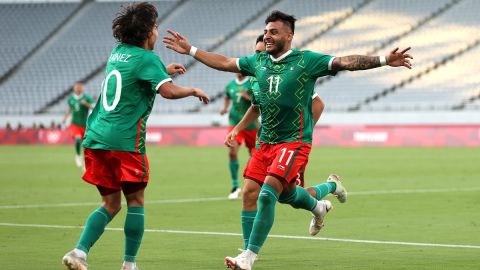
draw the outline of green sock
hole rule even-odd
[[[81,138],[75,138],[75,146],[76,154],[79,155],[80,155],[81,151]]]
[[[83,231],[79,241],[75,247],[83,251],[88,254],[89,250],[100,237],[103,233],[107,224],[111,221],[112,218],[106,209],[102,207],[100,207],[90,214],[86,222],[85,228]]]
[[[131,262],[135,262],[135,258],[140,247],[144,231],[144,206],[129,206],[124,227],[125,239],[125,250],[124,261]]]
[[[257,214],[254,220],[253,226],[249,241],[248,249],[257,254],[263,245],[267,237],[269,232],[273,225],[275,213],[275,206],[279,195],[272,186],[265,183],[262,187],[259,194],[258,201],[258,207]]]
[[[247,249],[249,241],[250,236],[251,234],[254,221],[257,212],[256,210],[252,211],[248,211],[242,210],[241,215],[241,219],[242,229],[244,244],[244,249]]]
[[[317,204],[317,200],[309,194],[307,190],[299,186],[296,186],[294,199],[289,204],[296,208],[304,209],[310,211],[311,211],[315,208]]]
[[[326,182],[316,186],[314,186],[310,187],[316,191],[316,199],[319,200],[320,200],[326,196],[330,193],[336,190],[336,183],[332,182]]]
[[[237,160],[230,160],[229,163],[229,168],[232,180],[232,186],[233,188],[237,188],[239,187],[238,182],[238,177],[239,161]]]

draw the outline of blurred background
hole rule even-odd
[[[327,105],[318,127],[323,129],[315,135],[314,145],[445,146],[480,146],[480,60],[480,15],[480,1],[472,0],[300,0],[244,0],[240,1],[218,0],[167,0],[153,2],[159,11],[159,40],[169,27],[183,34],[197,47],[234,57],[252,54],[256,37],[263,32],[264,20],[272,10],[280,10],[297,16],[294,47],[339,56],[354,54],[384,55],[396,47],[412,47],[411,53],[414,57],[412,70],[384,68],[360,72],[343,72],[334,77],[319,79],[315,89]],[[70,143],[69,136],[57,131],[67,107],[66,101],[76,80],[85,81],[86,93],[95,97],[99,95],[106,60],[116,43],[111,33],[111,23],[124,1],[16,1],[0,0],[0,53],[2,60],[0,67],[0,143]],[[202,88],[213,98],[211,104],[203,106],[193,98],[172,101],[157,97],[148,125],[150,130],[148,139],[150,143],[203,145],[222,144],[227,119],[218,113],[223,105],[223,88],[235,75],[210,69],[188,57],[171,52],[158,40],[155,50],[166,64],[174,62],[185,64],[189,72],[174,79],[177,84]],[[22,129],[24,134],[14,134],[8,131]],[[37,129],[45,130],[41,134],[28,132]],[[188,134],[181,127],[193,128]],[[179,139],[179,133],[187,134]]]

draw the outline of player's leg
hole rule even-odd
[[[232,145],[232,146],[228,148],[229,162],[229,169],[231,177],[232,184],[232,188],[228,198],[231,199],[236,199],[239,197],[241,190],[239,187],[238,178],[239,162],[238,157],[238,153],[240,145],[240,143],[236,140],[235,140]]]
[[[275,213],[275,207],[279,194],[282,193],[284,184],[281,180],[273,176],[267,176],[264,184],[260,190],[257,202],[258,208],[255,218],[247,249],[236,257],[225,257],[225,264],[232,269],[251,269],[254,262],[270,231],[273,225]]]
[[[75,248],[75,249],[68,253],[63,258],[63,264],[70,270],[87,270],[87,263],[86,265],[87,256],[91,248],[103,233],[107,225],[121,209],[121,194],[120,190],[111,189],[99,186],[97,187],[102,197],[102,206],[94,210],[89,216],[85,224],[85,227]]]
[[[244,245],[243,249],[246,250],[248,246],[249,240],[253,226],[255,217],[257,213],[257,201],[259,193],[260,193],[261,185],[260,183],[256,181],[251,179],[245,178],[244,183],[242,197],[242,207],[241,218],[242,230]]]
[[[335,174],[330,174],[327,181],[321,184],[307,188],[308,192],[314,197],[318,200],[320,200],[330,193],[334,195],[341,203],[345,203],[347,199],[347,191],[340,180],[339,176]]]
[[[127,202],[128,209],[124,226],[125,242],[124,262],[121,270],[134,270],[138,269],[136,265],[136,256],[140,247],[144,231],[144,191],[147,183],[123,182],[122,185],[122,189]]]

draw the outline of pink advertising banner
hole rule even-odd
[[[413,146],[420,147],[440,147],[451,146],[476,147],[480,146],[480,125],[376,125],[369,126],[337,125],[316,127],[313,140],[313,145],[355,147],[366,146],[393,147]],[[182,145],[203,146],[222,145],[228,129],[224,127],[150,127],[147,131],[147,143],[157,145]],[[12,145],[17,144],[45,144],[50,145],[69,144],[74,141],[70,136],[68,130],[50,129],[43,129],[39,130],[31,129],[14,130],[0,129],[0,144]]]

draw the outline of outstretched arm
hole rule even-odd
[[[183,37],[180,33],[169,30],[166,31],[171,35],[163,37],[163,41],[166,45],[166,47],[178,53],[183,54],[190,54],[197,60],[210,67],[221,71],[225,71],[237,73],[239,72],[236,62],[238,58],[229,58],[222,55],[209,52],[201,50],[192,46],[185,37]]]
[[[190,96],[193,96],[199,98],[199,100],[205,104],[208,104],[209,100],[209,97],[201,90],[197,88],[192,88],[179,86],[174,84],[170,82],[165,82],[167,83],[164,83],[159,87],[158,92],[161,96],[167,99],[178,99]]]
[[[393,49],[387,57],[357,55],[353,55],[341,57],[335,57],[332,63],[332,70],[337,71],[347,70],[351,71],[372,69],[380,67],[384,65],[388,65],[392,67],[405,67],[411,69],[412,65],[409,59],[414,59],[411,55],[406,52],[412,48],[409,47],[399,52],[399,48]],[[384,62],[382,64],[382,58]]]

